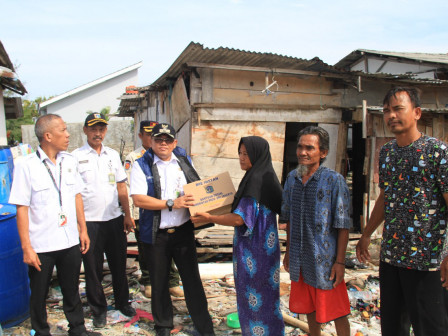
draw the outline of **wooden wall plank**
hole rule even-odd
[[[223,89],[215,88],[213,91],[213,101],[221,103],[229,102],[236,103],[263,103],[268,104],[272,103],[285,104],[297,104],[319,106],[325,107],[326,106],[341,106],[341,97],[338,95],[329,95],[309,93],[281,92],[277,92],[267,95],[257,90],[227,89]]]
[[[283,161],[285,129],[285,123],[279,122],[251,122],[229,121],[202,121],[200,126],[193,124],[192,135],[191,155],[195,156],[237,158],[237,148],[241,137],[246,136],[255,135],[263,137],[269,142],[271,150],[272,157],[274,161]]]
[[[195,73],[192,72],[190,75],[190,105],[192,105],[196,103],[200,103],[202,100],[202,83],[201,79],[197,77]]]
[[[324,129],[328,132],[330,141],[329,146],[329,151],[325,161],[324,161],[323,165],[329,168],[337,171],[341,172],[335,168],[337,168],[336,162],[337,164],[337,151],[339,135],[338,136],[339,129],[339,125],[337,124],[331,124],[319,123],[318,126],[323,128]]]
[[[198,69],[200,76],[202,84],[202,89],[201,102],[213,102],[214,98],[213,97],[213,80],[214,82],[213,74],[213,70],[204,68],[202,69]]]
[[[178,131],[185,123],[185,122],[191,118],[191,110],[189,102],[187,95],[185,84],[181,75],[177,80],[174,86],[172,95],[171,100],[172,122],[172,126]]]
[[[275,80],[278,85],[271,86],[271,91],[288,92],[309,93],[329,95],[334,94],[332,90],[332,82],[322,77],[315,76],[311,77],[288,76],[269,73],[267,75],[269,84]],[[266,72],[251,72],[234,70],[214,69],[213,73],[214,79],[214,88],[223,89],[239,89],[257,91],[261,92],[266,86]]]
[[[336,157],[336,161],[335,170],[345,176],[346,171],[346,163],[347,141],[347,135],[348,137],[347,130],[347,124],[343,123],[339,123],[338,135],[337,146]]]
[[[433,118],[432,124],[433,132],[433,136],[438,139],[442,139],[441,140],[445,139],[445,130],[444,115],[442,114],[438,114],[440,115],[434,115]]]
[[[372,119],[373,135],[377,137],[394,137],[394,134],[390,132],[388,128],[385,124],[382,115],[372,115]]]
[[[316,110],[276,110],[272,109],[268,110],[262,109],[243,109],[221,108],[199,108],[198,113],[201,120],[218,121],[238,120],[241,121],[251,121],[298,122],[327,123],[340,123],[342,114],[341,110],[329,108],[330,109]]]
[[[197,156],[197,155],[192,157],[193,163],[198,173],[202,179],[209,177],[228,171],[236,190],[238,188],[239,184],[245,173],[240,167],[238,158],[227,158],[215,157]],[[273,161],[273,166],[276,173],[280,181],[282,177],[283,162],[279,161]]]

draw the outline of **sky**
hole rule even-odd
[[[21,80],[28,92],[26,99],[58,95],[141,61],[143,65],[139,70],[139,86],[149,85],[165,72],[191,41],[202,44],[207,48],[224,47],[256,52],[264,52],[306,59],[319,58],[331,66],[356,49],[442,53],[448,53],[448,25],[445,17],[448,12],[448,1],[444,0],[283,0],[210,0],[206,1],[192,0],[136,0],[130,1],[102,0],[77,1],[57,0],[0,0],[0,38]]]

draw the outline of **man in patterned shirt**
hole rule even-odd
[[[380,194],[376,202],[368,223],[357,246],[357,257],[362,263],[371,258],[368,249],[371,234],[385,220],[380,255],[381,327],[383,336],[409,335],[411,323],[416,336],[423,335],[447,335],[448,325],[448,315],[444,304],[448,303],[447,293],[442,287],[448,288],[448,258],[443,259],[442,252],[446,234],[446,206],[448,199],[448,148],[443,142],[418,132],[417,123],[421,116],[420,100],[417,89],[412,88],[397,87],[390,90],[384,98],[383,105],[384,120],[391,132],[395,134],[395,139],[384,145],[379,157]]]
[[[349,235],[350,222],[349,217],[349,191],[344,178],[336,172],[321,165],[328,153],[329,147],[329,133],[320,127],[309,126],[298,133],[297,157],[299,164],[297,169],[289,173],[284,187],[282,207],[282,217],[287,218],[287,248],[283,263],[285,268],[290,274],[291,281],[290,310],[297,313],[306,314],[311,336],[321,335],[321,324],[334,320],[338,336],[350,336],[350,327],[347,316],[351,311],[344,279],[345,267],[345,256]]]

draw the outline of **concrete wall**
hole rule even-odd
[[[138,69],[136,69],[102,83],[78,93],[50,104],[45,107],[47,114],[58,114],[68,123],[83,122],[87,116],[86,112],[91,111],[98,112],[103,108],[109,106],[111,107],[110,113],[112,114],[116,113],[120,103],[119,98],[125,90],[126,86],[138,84]]]
[[[122,158],[124,161],[125,156],[134,149],[133,122],[134,121],[125,120],[121,121],[110,121],[109,124],[107,133],[104,141],[104,145],[108,146],[120,152],[120,148],[122,145],[122,141],[124,141],[124,148]],[[67,127],[70,134],[70,142],[68,150],[70,152],[79,147],[83,146],[86,142],[86,137],[83,131],[83,123],[67,123]],[[30,144],[32,148],[36,149],[38,145],[37,139],[34,133],[34,125],[22,125],[22,137],[23,143]]]

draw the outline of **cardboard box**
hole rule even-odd
[[[231,211],[231,207],[236,192],[228,172],[225,172],[212,177],[194,182],[183,186],[184,193],[193,195],[196,202],[195,206],[189,208],[190,214],[193,215],[198,212],[207,212],[214,215],[218,215],[228,213]]]

